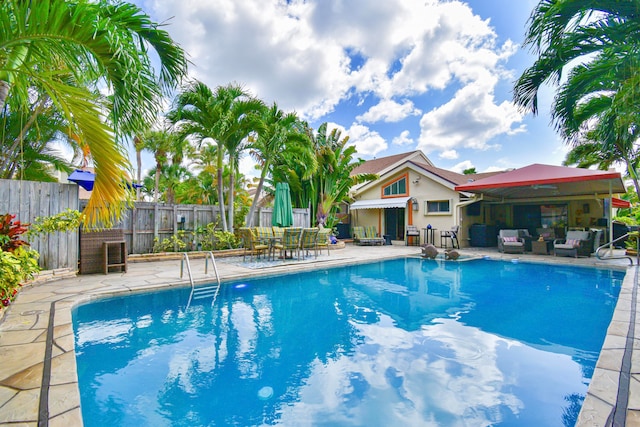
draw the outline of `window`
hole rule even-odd
[[[425,201],[425,215],[432,214],[450,214],[450,200],[434,200],[432,201]]]
[[[406,177],[404,177],[384,187],[383,192],[383,196],[403,195],[407,195],[406,181]]]

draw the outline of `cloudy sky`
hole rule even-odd
[[[567,149],[550,127],[548,113],[552,90],[543,91],[540,116],[522,115],[511,103],[513,82],[534,59],[522,46],[526,22],[537,0],[471,0],[467,1],[421,0],[134,0],[137,4],[157,22],[162,22],[175,40],[186,50],[192,63],[190,74],[213,88],[235,81],[268,104],[275,102],[285,112],[294,111],[316,128],[324,121],[341,128],[357,148],[359,157],[368,159],[420,149],[439,167],[460,172],[474,166],[479,172],[524,166],[533,163],[560,165]],[[247,159],[242,172],[251,173]]]

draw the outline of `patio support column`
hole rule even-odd
[[[609,201],[608,212],[609,232],[610,242],[611,242],[609,246],[609,255],[612,256],[613,254],[613,219],[612,215],[613,213],[613,209],[612,205],[613,203],[612,182],[613,181],[609,180]]]

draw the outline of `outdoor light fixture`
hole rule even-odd
[[[412,198],[412,203],[413,211],[417,211],[419,210],[419,206],[418,201],[414,198],[413,200]]]

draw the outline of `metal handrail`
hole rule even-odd
[[[596,258],[600,260],[615,259],[627,259],[630,261],[630,265],[633,265],[633,258],[627,255],[617,256],[610,256],[604,257],[600,255],[600,250],[611,247],[615,243],[629,237],[629,233],[624,234],[624,235],[617,238],[610,242],[604,244],[600,246],[596,249],[595,254]],[[636,265],[638,265],[640,258],[640,253],[636,262]],[[640,239],[636,240],[638,247],[640,244]],[[638,253],[638,250],[635,251]]]
[[[208,251],[205,255],[205,275],[208,274],[208,261],[210,257],[214,270],[215,275],[217,280],[218,286],[220,286],[220,280],[215,259],[215,258],[212,251]]]
[[[207,286],[196,288],[193,278],[188,255],[187,253],[183,253],[182,255],[180,271],[180,278],[183,278],[184,266],[186,264],[191,286],[191,290],[187,306],[188,309],[193,299],[205,298],[211,296],[212,298],[212,305],[214,304],[217,298],[221,284],[214,255],[212,251],[208,251],[205,255],[205,274],[208,274],[208,260],[211,258],[217,282],[217,285]]]
[[[187,266],[187,271],[188,273],[191,286],[194,287],[194,283],[191,269],[188,254],[185,252],[183,252],[182,255],[180,269],[180,277],[182,280],[185,262]]]

